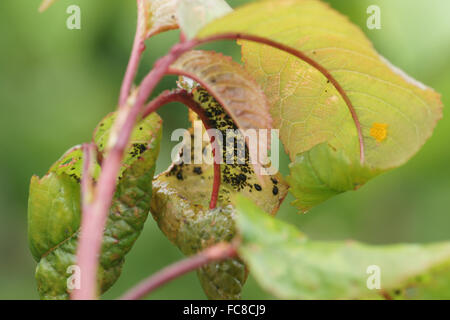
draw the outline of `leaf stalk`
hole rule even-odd
[[[192,256],[179,261],[165,268],[146,279],[124,294],[120,299],[123,300],[135,300],[143,298],[154,290],[160,287],[164,284],[180,276],[197,269],[209,263],[235,257],[237,254],[236,244],[232,243],[218,243]]]
[[[142,117],[144,118],[164,105],[171,102],[179,102],[185,105],[199,116],[206,130],[212,129],[210,122],[204,111],[193,98],[190,93],[183,89],[177,89],[171,91],[167,90],[163,92],[156,98],[149,103],[144,109]],[[217,152],[220,152],[220,146],[217,141],[214,140],[214,136],[210,135],[210,140],[212,146],[213,144],[214,170],[214,174],[212,192],[209,206],[210,210],[216,208],[221,181],[220,158]]]
[[[154,67],[142,82],[133,106],[129,109],[121,108],[125,111],[124,121],[116,122],[112,131],[118,133],[117,137],[103,161],[101,173],[96,187],[95,198],[91,204],[87,205],[84,211],[77,257],[83,256],[84,260],[77,260],[83,273],[81,280],[81,289],[77,291],[71,296],[75,299],[97,299],[97,291],[91,289],[96,287],[96,275],[99,263],[98,258],[100,251],[104,227],[111,202],[115,191],[117,178],[124,152],[137,119],[142,113],[145,102],[161,79],[167,72],[171,64],[177,60],[181,55],[199,45],[218,40],[235,40],[240,39],[257,42],[277,48],[295,56],[309,64],[321,72],[334,86],[345,101],[354,120],[358,135],[360,148],[360,162],[364,163],[364,143],[360,123],[352,104],[345,91],[327,69],[300,51],[285,45],[266,38],[240,33],[227,33],[199,39],[186,40],[173,46],[168,54],[156,62]],[[127,91],[133,81],[141,54],[142,47],[136,45],[126,75],[123,92]],[[215,167],[215,182],[213,188],[213,194],[217,194],[220,184],[217,179],[220,168]],[[212,197],[210,207],[215,207],[217,199]],[[149,111],[148,107],[145,112]],[[201,113],[197,113],[201,117]]]

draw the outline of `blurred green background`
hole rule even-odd
[[[130,52],[135,28],[135,1],[117,0],[60,0],[44,14],[38,14],[39,0],[0,0],[0,209],[0,299],[38,299],[34,277],[35,264],[27,247],[27,202],[29,181],[32,174],[43,175],[54,161],[71,146],[90,140],[93,128],[105,114],[115,109],[120,85]],[[285,200],[278,217],[291,222],[315,239],[355,239],[374,244],[400,242],[427,242],[450,239],[450,117],[445,117],[439,123],[433,136],[421,151],[404,166],[377,178],[358,191],[339,196],[312,210],[307,215],[299,215],[289,204],[292,198]],[[408,73],[442,94],[444,105],[450,106],[450,0],[328,0],[330,4],[359,25],[373,42],[379,52]],[[115,298],[141,279],[183,256],[163,235],[150,216],[144,231],[126,260],[122,276],[105,297]],[[187,110],[182,106],[173,103],[160,112],[164,120],[164,138],[157,168],[158,173],[168,167],[172,143],[168,140],[173,129],[187,126]],[[149,299],[205,299],[194,272],[176,280],[153,293]],[[178,31],[171,31],[149,41],[139,75],[139,80],[150,70],[156,58],[164,54],[178,38]],[[66,26],[66,8],[71,4],[79,5],[82,12],[82,30],[68,30]],[[371,30],[366,29],[366,9],[372,3],[381,7],[382,30]],[[243,298],[270,298],[250,278],[244,291]],[[228,42],[215,44],[208,47],[231,55],[239,61],[238,47]],[[167,76],[156,91],[173,87],[175,78]],[[228,0],[234,8],[248,1],[241,0]],[[284,160],[281,171],[286,174],[287,164]]]

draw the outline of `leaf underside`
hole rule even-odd
[[[67,268],[76,264],[75,257],[81,217],[80,202],[80,183],[83,158],[81,147],[79,146],[71,149],[51,167],[48,174],[40,179],[35,176],[31,179],[28,212],[28,228],[30,248],[34,257],[38,262],[36,273],[39,293],[42,299],[68,299],[70,292],[66,283],[71,274]],[[119,277],[126,253],[130,250],[141,231],[148,214],[151,195],[151,186],[161,135],[161,120],[158,115],[154,114],[140,122],[133,132],[120,175],[119,180],[105,228],[98,276],[98,280],[101,293],[105,292]],[[104,143],[107,139],[115,114],[110,114],[97,127],[94,140],[100,152],[104,151]],[[96,162],[94,178],[98,176],[100,168]]]
[[[378,54],[361,30],[339,13],[320,1],[316,0],[270,0],[256,2],[242,7],[230,14],[213,22],[200,31],[197,37],[201,38],[229,32],[259,36],[292,48],[302,53],[324,68],[343,89],[351,104],[347,104],[330,79],[309,64],[292,55],[269,46],[241,40],[243,61],[246,69],[262,87],[269,99],[275,129],[280,129],[280,137],[292,161],[289,181],[298,207],[304,211],[336,194],[360,185],[380,173],[403,164],[415,154],[430,136],[442,113],[442,105],[439,94],[404,74],[401,70],[394,67]],[[316,159],[318,163],[306,170],[303,158],[315,158],[310,153],[319,144],[328,144],[329,152],[323,153],[328,158],[345,158],[350,176],[340,182],[339,172],[335,176],[331,169],[332,163],[327,164],[324,158]],[[359,165],[360,147],[356,126],[358,122],[361,127],[365,161]],[[303,176],[295,176],[307,170],[304,174],[321,176],[314,185],[301,183]],[[368,174],[361,179],[361,165]],[[357,119],[352,118],[351,109],[356,113]]]
[[[272,128],[272,119],[269,112],[269,105],[266,97],[258,84],[249,76],[248,72],[230,58],[218,53],[210,51],[200,51],[194,50],[188,52],[183,55],[170,67],[169,72],[171,73],[185,76],[196,81],[212,95],[231,118],[236,126],[238,128],[244,132],[249,133],[257,129],[268,129]],[[256,143],[249,143],[250,151],[250,155],[255,172],[260,176],[264,171],[264,167],[261,162],[257,157],[258,151],[255,147],[262,149],[267,149],[270,141],[269,131],[267,131],[267,145],[263,144],[262,139]],[[258,131],[257,134],[261,135],[263,131]]]
[[[293,226],[268,216],[249,200],[241,197],[235,202],[238,213],[237,227],[242,238],[242,243],[239,249],[239,253],[260,285],[275,296],[284,299],[449,299],[450,271],[450,242],[423,245],[411,244],[403,244],[380,246],[367,245],[351,241],[335,241],[331,242],[310,240]],[[371,286],[376,284],[374,270],[379,270],[380,287],[377,289]]]
[[[258,84],[249,76],[247,71],[229,57],[223,55],[212,51],[207,51],[193,50],[184,54],[170,67],[170,71],[177,74],[184,75],[200,83],[221,105],[231,117],[238,128],[245,130],[248,129],[270,129],[272,126],[272,120],[269,111],[269,105],[266,97]]]
[[[141,2],[142,8],[139,8],[139,13],[143,15],[141,21],[145,21],[146,23],[144,32],[145,38],[149,38],[153,36],[162,32],[178,28],[178,23],[176,15],[176,10],[177,0],[146,0]]]
[[[287,187],[280,175],[270,176],[264,176],[264,186],[257,178],[247,158],[245,164],[221,164],[221,185],[216,209],[210,211],[209,206],[214,175],[213,165],[207,163],[195,164],[193,159],[195,143],[193,136],[195,129],[191,128],[191,135],[186,137],[182,143],[192,148],[184,147],[180,158],[154,180],[151,211],[161,230],[185,255],[191,255],[220,241],[230,241],[235,235],[234,221],[235,217],[235,209],[230,203],[232,197],[238,193],[255,200],[265,212],[274,214],[287,193]],[[247,277],[247,272],[244,264],[238,259],[229,259],[223,262],[210,264],[198,270],[198,276],[207,297],[211,299],[239,299],[242,287]],[[198,86],[192,92],[194,98],[205,112],[212,125],[225,133],[226,129],[235,129],[236,126],[217,101],[204,89]],[[205,153],[211,152],[210,142],[202,142],[201,147]],[[197,116],[191,112],[190,117],[191,121],[200,120]],[[200,125],[200,134],[205,129]],[[188,164],[187,159],[192,160]]]

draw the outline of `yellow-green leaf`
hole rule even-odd
[[[68,299],[70,291],[67,285],[69,267],[76,264],[76,250],[78,240],[81,214],[80,203],[80,181],[82,172],[83,154],[81,149],[78,145],[65,153],[50,169],[47,175],[40,179],[35,176],[31,179],[28,212],[28,227],[30,248],[34,257],[38,262],[36,273],[39,295],[44,299]],[[161,135],[161,118],[155,113],[137,123],[137,129],[133,131],[116,190],[104,232],[98,279],[100,293],[106,291],[119,277],[126,253],[130,250],[140,233],[148,215],[152,190],[151,187]],[[108,137],[115,114],[109,114],[97,127],[94,140],[101,155]],[[95,162],[94,180],[98,175],[101,167]]]
[[[372,177],[380,173],[376,169],[372,169],[367,166],[362,166],[359,159],[351,159],[341,150],[337,150],[325,142],[314,146],[311,150],[297,155],[296,159],[289,166],[291,173],[287,178],[287,181],[291,187],[290,192],[297,198],[293,203],[303,212],[307,212],[310,208],[324,200],[349,190],[356,190]]]
[[[30,183],[30,190],[28,206],[29,217],[28,222],[28,232],[30,249],[35,260],[38,261],[56,245],[69,238],[78,231],[80,224],[80,185],[70,177],[64,174],[59,176],[55,173],[51,173],[41,179],[37,176],[33,176]]]
[[[415,154],[430,136],[442,113],[442,105],[439,94],[394,67],[378,54],[362,31],[345,17],[319,0],[269,0],[256,2],[240,8],[230,14],[211,23],[198,34],[199,38],[230,32],[262,37],[291,48],[303,54],[307,59],[302,60],[292,55],[269,46],[242,40],[242,53],[245,67],[261,86],[269,99],[275,128],[280,128],[280,137],[292,161],[296,161],[298,155],[309,151],[318,144],[327,143],[332,150],[339,150],[349,161],[349,165],[362,159],[362,165],[375,174],[385,171],[403,164]],[[301,207],[306,208],[324,201],[327,197],[309,194],[307,198],[315,197],[316,201],[301,204],[304,197],[300,187],[292,184]],[[321,158],[322,165],[315,168],[319,175],[325,176],[321,172],[330,172],[330,166]],[[329,175],[330,181],[322,181],[321,185],[328,185],[339,177]],[[350,176],[354,180],[350,185],[365,183],[357,177]],[[301,180],[301,177],[291,177],[291,181]],[[358,124],[361,128],[361,135],[357,129]],[[314,63],[306,63],[308,59]]]
[[[352,241],[337,242],[314,241],[310,240],[293,226],[270,217],[248,199],[240,197],[236,199],[237,217],[237,226],[242,239],[239,249],[239,254],[248,265],[251,273],[262,287],[277,297],[284,299],[378,299],[386,298],[393,299],[450,299],[450,242],[421,245],[417,244],[402,244],[379,246],[367,245]]]

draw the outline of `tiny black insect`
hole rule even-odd
[[[272,191],[274,195],[277,195],[278,193],[278,187],[277,186],[273,186],[273,187]]]
[[[194,167],[193,172],[200,175],[201,173],[202,175],[202,168],[200,167]]]
[[[238,175],[240,181],[246,182],[245,181],[247,180],[247,176],[246,175],[241,173],[241,174]]]

